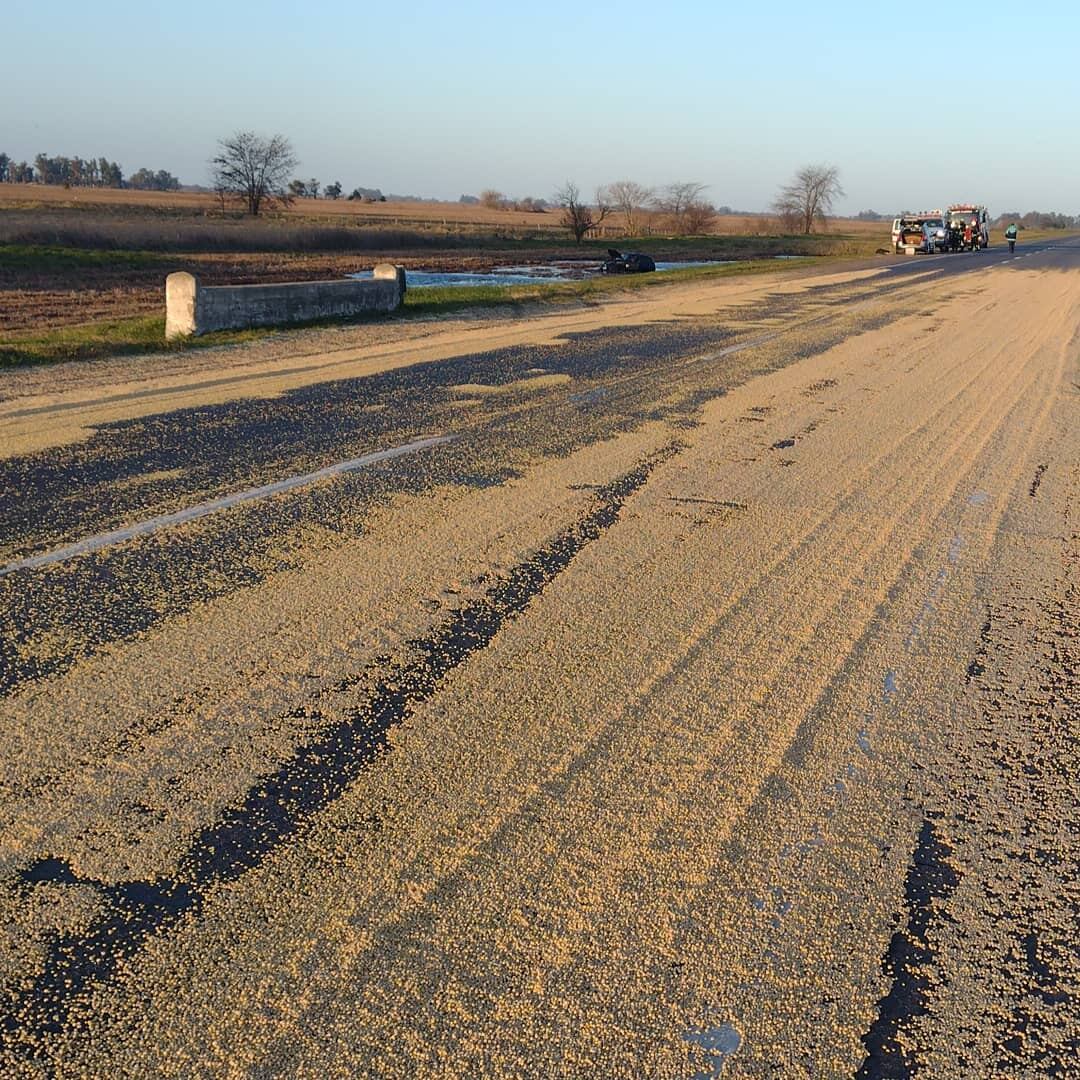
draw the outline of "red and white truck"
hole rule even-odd
[[[951,228],[964,230],[965,246],[969,246],[974,250],[989,247],[989,215],[986,207],[978,204],[954,204],[949,207],[949,220]]]

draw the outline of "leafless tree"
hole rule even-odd
[[[483,207],[490,209],[505,209],[506,199],[503,193],[493,189],[485,189],[480,194],[480,202]]]
[[[681,234],[701,232],[711,223],[715,216],[715,209],[702,197],[707,185],[694,181],[678,181],[667,185],[659,192],[654,201],[656,208],[667,215],[672,231]]]
[[[639,214],[652,201],[654,194],[652,189],[630,180],[620,180],[607,185],[606,191],[612,204],[623,216],[628,236],[636,235],[639,225]]]
[[[700,235],[706,233],[716,220],[717,212],[713,205],[707,201],[699,198],[693,200],[685,206],[682,216],[683,231],[690,235]]]
[[[839,182],[839,171],[835,166],[823,165],[810,165],[799,170],[792,181],[782,188],[773,205],[774,209],[786,230],[811,234],[815,223],[824,225],[836,198],[845,194]]]
[[[681,218],[687,205],[701,197],[706,188],[704,184],[693,181],[678,181],[666,185],[657,192],[654,202],[657,209],[677,219]]]
[[[262,210],[278,205],[287,205],[291,200],[288,188],[288,179],[298,162],[289,140],[280,134],[266,138],[249,131],[239,131],[227,138],[219,141],[217,154],[211,160],[214,190],[227,193],[243,202],[251,216],[257,216]]]
[[[603,187],[598,188],[595,195],[595,204],[591,206],[581,200],[580,191],[575,183],[568,180],[565,184],[554,196],[555,201],[562,210],[561,224],[572,232],[578,244],[591,229],[596,227],[612,213],[613,208]]]

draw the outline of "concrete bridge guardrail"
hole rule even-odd
[[[172,273],[166,279],[166,338],[205,334],[213,331],[295,323],[330,318],[347,317],[367,312],[390,312],[401,306],[406,290],[405,270],[393,264],[378,264],[371,279],[209,287],[201,286],[196,276],[185,272]]]

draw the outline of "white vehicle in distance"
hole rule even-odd
[[[948,250],[948,234],[946,224],[943,216],[924,219],[923,224],[924,228],[928,228],[932,234],[932,244],[931,251],[944,252]]]
[[[892,241],[894,253],[909,249],[928,254],[947,250],[948,237],[944,214],[940,209],[931,211],[908,212],[893,220]],[[928,243],[926,231],[928,225],[931,235]]]
[[[933,253],[935,249],[935,238],[933,230],[926,226],[920,218],[912,216],[905,216],[894,219],[892,237],[894,254],[902,251],[928,253]]]

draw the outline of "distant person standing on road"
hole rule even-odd
[[[1008,243],[1010,253],[1014,252],[1018,229],[1015,223],[1011,223],[1005,230],[1005,237]]]

